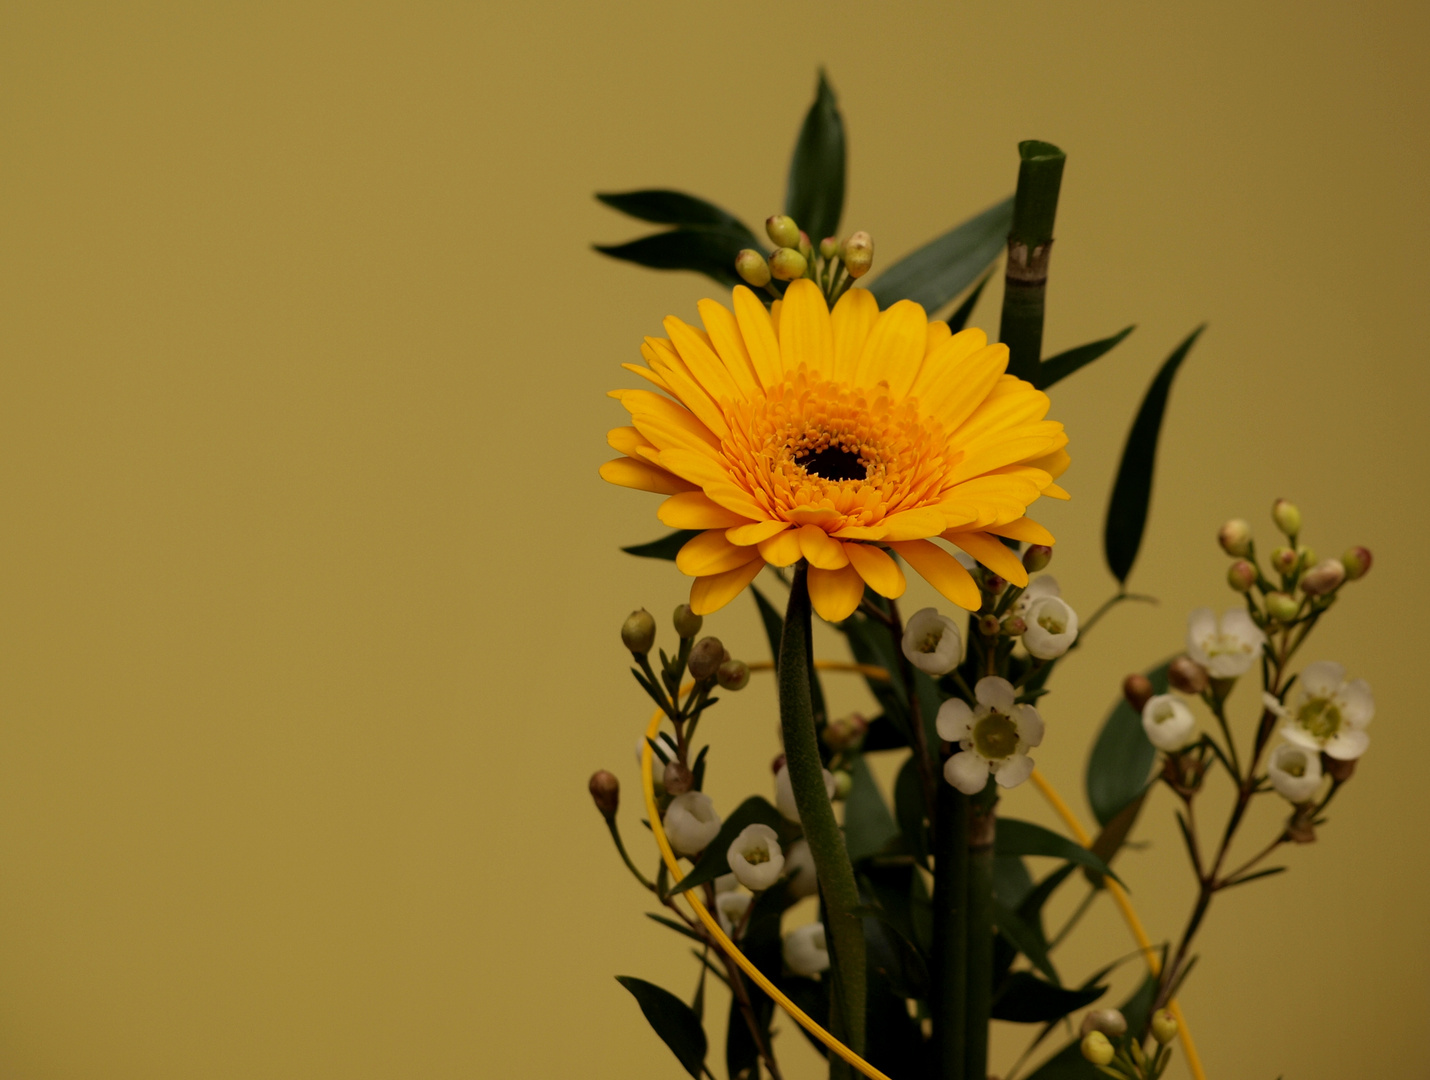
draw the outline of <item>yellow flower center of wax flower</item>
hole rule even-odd
[[[775,518],[791,520],[790,511],[825,509],[830,515],[832,531],[836,514],[845,525],[869,526],[896,512],[934,503],[946,476],[963,455],[949,446],[947,436],[939,422],[919,416],[917,401],[911,398],[893,404],[881,387],[866,389],[833,382],[803,368],[778,385],[756,393],[746,400],[724,401],[731,433],[722,440],[722,453],[733,480]]]
[[[757,846],[749,849],[742,853],[747,863],[754,865],[765,863],[770,861],[769,851],[763,846]]]
[[[974,747],[980,755],[987,759],[994,760],[1008,757],[1016,751],[1018,744],[1018,735],[1016,726],[1010,717],[995,711],[976,721],[973,728],[973,737]]]
[[[1307,762],[1304,754],[1285,755],[1281,767],[1283,772],[1293,777],[1299,778],[1305,775],[1307,768]]]
[[[1066,629],[1066,623],[1057,612],[1051,611],[1046,614],[1040,615],[1037,620],[1038,625],[1051,634],[1063,634]]]
[[[943,633],[942,629],[940,628],[928,632],[916,645],[916,651],[927,654],[935,652],[940,644]]]
[[[1311,735],[1320,741],[1328,740],[1337,734],[1342,723],[1342,714],[1333,700],[1325,698],[1313,698],[1301,706],[1297,718],[1298,723]]]
[[[1170,702],[1163,701],[1154,706],[1151,715],[1151,717],[1154,723],[1160,724],[1173,719],[1176,715],[1176,711]]]
[[[1214,633],[1205,639],[1202,646],[1205,653],[1210,658],[1226,655],[1242,655],[1252,652],[1252,646],[1233,636],[1219,633]]]

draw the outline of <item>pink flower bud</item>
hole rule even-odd
[[[1168,681],[1176,690],[1191,696],[1198,696],[1208,687],[1208,674],[1202,667],[1190,658],[1184,655],[1173,660],[1168,669]]]
[[[1346,570],[1341,560],[1327,559],[1316,564],[1301,580],[1301,587],[1308,596],[1325,596],[1335,591],[1346,579]]]
[[[1148,700],[1155,695],[1155,688],[1147,677],[1139,673],[1134,673],[1127,676],[1124,680],[1122,686],[1124,698],[1136,714],[1141,714]]]
[[[1247,522],[1241,519],[1234,519],[1225,523],[1218,532],[1218,541],[1225,552],[1229,555],[1236,557],[1243,557],[1249,554],[1251,547],[1252,536],[1250,527]]]
[[[1239,559],[1232,563],[1228,570],[1228,582],[1235,591],[1242,593],[1249,592],[1256,583],[1258,575],[1255,566],[1245,559]]]
[[[1364,576],[1372,566],[1372,554],[1368,549],[1362,546],[1356,546],[1349,549],[1342,557],[1342,563],[1346,571],[1347,580],[1356,580]]]

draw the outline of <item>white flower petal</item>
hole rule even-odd
[[[716,902],[717,916],[722,929],[728,935],[733,935],[736,928],[744,918],[745,913],[753,899],[752,894],[741,892],[717,893]]]
[[[1012,788],[1027,780],[1034,768],[1034,761],[1024,753],[1016,753],[994,766],[993,771],[994,779],[999,786],[1005,788]]]
[[[936,719],[936,729],[941,739],[951,743],[956,743],[970,734],[973,712],[965,702],[956,698],[950,698],[940,706]]]
[[[1369,685],[1364,679],[1358,679],[1343,685],[1336,695],[1337,702],[1346,723],[1353,728],[1362,728],[1370,722],[1374,715],[1374,699]]]
[[[1328,741],[1323,748],[1327,755],[1338,760],[1355,760],[1364,754],[1369,744],[1369,736],[1365,731],[1353,728],[1344,730]]]
[[[753,891],[761,891],[768,888],[778,880],[782,873],[785,861],[779,845],[776,832],[765,824],[754,823],[742,830],[728,848],[727,859],[732,872],[740,883]]]
[[[974,689],[975,697],[979,703],[1006,715],[1011,715],[1016,699],[1016,693],[1008,680],[995,676],[989,676],[979,680]]]
[[[1020,750],[1039,746],[1044,738],[1044,722],[1037,710],[1031,705],[1023,704],[1015,707],[1012,717],[1018,734]]]
[[[830,962],[823,923],[816,922],[794,930],[785,936],[782,943],[782,956],[787,967],[795,974],[808,977],[821,973],[829,968]]]
[[[1284,718],[1289,717],[1290,713],[1288,709],[1273,695],[1263,691],[1262,698],[1264,707],[1275,715]]]
[[[1176,752],[1195,740],[1197,728],[1195,717],[1189,708],[1179,699],[1170,693],[1152,697],[1145,703],[1142,713],[1142,724],[1149,741],[1158,749],[1168,752]]]
[[[1329,661],[1318,661],[1307,665],[1301,674],[1300,687],[1303,694],[1314,697],[1328,698],[1333,696],[1344,682],[1345,672],[1343,665]]]
[[[933,608],[925,608],[915,613],[907,622],[901,644],[901,650],[912,665],[932,676],[943,675],[955,668],[961,656],[961,637],[956,623]]]
[[[1032,656],[1044,660],[1057,658],[1065,654],[1076,640],[1078,629],[1077,615],[1067,603],[1055,596],[1045,596],[1036,599],[1030,604],[1024,615],[1027,628],[1022,638],[1024,645]]]
[[[1319,750],[1320,746],[1319,741],[1293,722],[1288,721],[1279,729],[1282,736],[1289,741],[1306,748]]]
[[[1293,803],[1302,803],[1311,799],[1321,785],[1322,772],[1319,754],[1314,750],[1289,742],[1277,746],[1268,760],[1268,774],[1274,788],[1284,797]]]
[[[986,760],[971,750],[965,750],[952,756],[946,761],[943,771],[946,781],[965,794],[974,795],[982,791],[986,785],[990,767]]]
[[[711,799],[702,792],[691,791],[678,796],[672,801],[666,811],[663,826],[673,849],[681,855],[693,856],[703,850],[719,833],[721,822],[719,815],[715,813]]]
[[[1203,607],[1191,612],[1188,619],[1188,655],[1203,667],[1208,667],[1209,659],[1203,647],[1203,643],[1218,633],[1216,618],[1211,608]]]
[[[797,899],[815,895],[818,891],[817,876],[812,857],[807,841],[802,839],[793,843],[786,854],[785,867],[788,878],[788,887],[790,895]]]
[[[1055,576],[1044,574],[1032,580],[1022,595],[1026,598],[1035,599],[1046,596],[1055,597],[1060,597],[1060,588]]]
[[[799,818],[792,785],[787,766],[783,764],[775,776],[776,807],[784,818],[793,822],[799,822]],[[831,772],[825,768],[823,774],[827,795],[832,801],[836,788],[836,782]]]
[[[1242,608],[1234,608],[1226,611],[1220,621],[1220,631],[1222,635],[1234,638],[1248,646],[1254,654],[1258,654],[1265,641],[1264,634],[1254,621],[1248,611]]]

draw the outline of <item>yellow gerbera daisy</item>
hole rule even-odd
[[[1020,560],[998,537],[1051,545],[1054,537],[1024,514],[1038,496],[1069,497],[1054,481],[1069,464],[1063,425],[1045,419],[1050,399],[1027,382],[1005,374],[1008,350],[974,328],[955,334],[912,301],[900,301],[881,313],[868,290],[851,289],[830,309],[815,282],[796,279],[769,312],[744,285],[733,289],[733,313],[713,299],[699,302],[704,332],[672,316],[663,321],[669,338],[646,338],[641,352],[649,366],[623,365],[658,388],[611,391],[631,415],[632,425],[611,430],[607,441],[624,456],[603,465],[601,475],[611,483],[667,495],[657,514],[668,527],[703,530],[678,553],[677,567],[695,578],[689,604],[700,615],[716,611],[742,592],[765,564],[784,568],[806,558],[812,606],[828,621],[842,621],[858,607],[865,584],[885,597],[898,598],[907,585],[893,550],[952,602],[974,611],[981,601],[973,578],[934,537],[948,541],[1017,586],[1028,582]]]

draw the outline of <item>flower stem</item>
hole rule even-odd
[[[935,849],[933,912],[932,1032],[936,1065],[934,1075],[940,1080],[965,1080],[966,996],[968,985],[968,910],[967,906],[969,798],[948,783],[939,783],[934,837]]]
[[[634,864],[625,847],[614,816],[607,819],[608,828],[619,854],[628,869],[642,885],[652,892],[656,891],[656,885],[646,878]]]
[[[805,561],[798,563],[792,584],[781,643],[778,673],[781,722],[788,773],[805,838],[809,846],[824,902],[826,934],[838,983],[833,999],[841,1003],[844,1042],[862,1056],[865,1042],[866,978],[866,949],[861,919],[854,910],[859,904],[858,889],[844,840],[826,791],[813,714],[809,671],[810,665],[811,610]],[[831,1077],[841,1071],[831,1062]]]
[[[1031,140],[1019,144],[1020,166],[1009,240],[1000,339],[1010,350],[1008,373],[1036,384],[1040,360],[1048,266],[1062,173],[1067,155],[1052,144]]]
[[[966,1043],[966,1076],[971,1080],[986,1077],[993,985],[993,869],[997,790],[991,779],[984,792],[971,798],[967,838],[968,856],[968,887]]]

